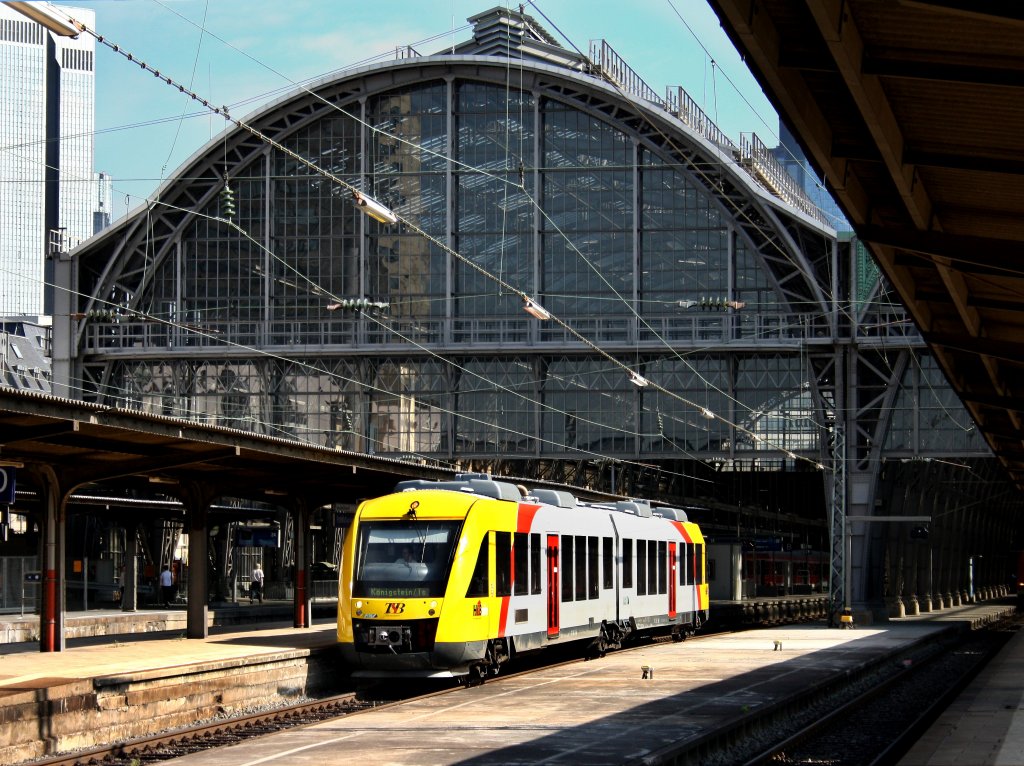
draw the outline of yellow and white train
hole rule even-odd
[[[570,641],[587,641],[590,652],[600,654],[642,634],[667,633],[680,641],[708,618],[704,541],[700,530],[680,509],[654,508],[641,500],[587,505],[567,492],[539,488],[525,494],[517,486],[478,474],[458,474],[452,482],[406,481],[398,484],[395,493],[361,503],[345,541],[339,578],[338,642],[354,675],[366,677],[466,677],[480,681],[515,655]]]

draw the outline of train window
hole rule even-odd
[[[637,563],[636,572],[636,589],[637,595],[645,595],[647,592],[647,565],[646,561],[647,555],[647,543],[643,540],[636,540],[636,559]]]
[[[502,597],[511,595],[513,567],[512,554],[512,533],[503,531],[495,531],[495,549],[496,563],[495,567],[496,583],[496,596]]]
[[[679,585],[686,585],[686,576],[685,572],[686,568],[686,543],[682,543],[677,546],[677,552],[678,560],[677,564],[678,576],[678,581]]]
[[[488,594],[488,535],[485,533],[480,545],[476,563],[467,592],[467,597],[472,598],[486,597]]]
[[[402,520],[398,521],[366,521],[359,526],[357,546],[358,551],[352,587],[352,596],[376,598],[394,597],[417,598],[433,595],[443,595],[461,526],[457,521]]]
[[[587,538],[584,536],[576,536],[575,541],[576,550],[575,567],[575,576],[576,580],[575,595],[575,600],[585,600],[587,597],[587,563],[586,559],[587,547]]]
[[[686,565],[684,569],[685,580],[683,584],[688,586],[693,585],[693,544],[688,542],[685,546],[686,550]]]
[[[587,538],[588,552],[588,599],[598,599],[600,594],[599,563],[599,538],[595,536],[591,536]]]
[[[703,550],[704,546],[701,544],[694,544],[695,574],[695,584],[700,585],[706,583],[705,576],[703,554]]]
[[[658,593],[663,594],[667,593],[667,550],[665,541],[658,541],[657,545],[658,577]]]
[[[648,543],[648,568],[647,566],[648,587],[647,592],[652,595],[659,593],[658,582],[658,566],[657,541],[650,540]]]
[[[622,539],[622,560],[623,588],[633,588],[633,539]]]
[[[613,541],[610,537],[602,537],[603,549],[602,553],[603,575],[603,587],[608,590],[614,586],[614,581],[613,568],[614,564]]]
[[[573,600],[574,587],[573,552],[573,537],[569,535],[564,535],[561,539],[561,601],[568,602]]]
[[[530,574],[530,591],[533,595],[541,593],[541,536],[538,532],[530,534],[530,561],[531,565]]]
[[[529,591],[529,572],[528,568],[529,558],[529,535],[525,533],[515,533],[513,543],[514,568],[513,573],[514,591],[515,595],[527,595]]]

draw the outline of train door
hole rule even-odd
[[[668,618],[673,621],[677,615],[677,591],[678,587],[677,582],[677,546],[676,542],[669,541],[668,547]]]
[[[559,634],[559,619],[560,597],[559,574],[559,536],[555,534],[547,534],[547,633],[549,638],[556,638]]]

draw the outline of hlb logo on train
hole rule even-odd
[[[386,605],[385,614],[400,614],[404,613],[405,604],[401,602],[387,602]]]
[[[10,466],[0,467],[0,504],[11,505],[15,503],[16,469]]]

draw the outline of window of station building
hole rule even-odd
[[[553,357],[547,362],[544,386],[544,398],[546,406],[541,412],[541,432],[550,440],[570,446],[615,442],[618,449],[631,450],[636,437],[622,431],[632,431],[635,418],[632,406],[626,407],[623,389],[623,376],[596,361],[575,359],[564,357]],[[570,312],[582,311],[588,316],[592,311],[592,305],[584,309],[575,303]],[[614,429],[601,424],[616,423],[621,427]],[[564,413],[574,413],[570,419]]]
[[[571,535],[562,535],[561,540],[561,600],[564,602],[569,602],[573,600],[574,592],[573,543],[574,539]]]
[[[494,533],[495,539],[495,568],[496,584],[495,595],[501,597],[512,595],[513,562],[512,555],[512,533],[504,531],[497,531]]]
[[[663,594],[667,593],[667,563],[668,565],[666,541],[658,541],[657,546],[657,557],[658,565],[657,569],[658,593]]]
[[[585,600],[587,597],[587,538],[584,536],[576,536],[575,541],[575,549],[576,553],[575,562],[575,600]]]
[[[515,392],[530,389],[536,376],[532,365],[504,359],[474,359],[463,361],[461,371],[454,371],[454,416],[455,452],[485,453],[494,455],[534,453],[537,441],[530,435],[536,433],[536,407]],[[503,413],[504,429],[494,428],[494,413]],[[480,380],[495,381],[495,387],[480,386]],[[494,336],[493,341],[500,343],[500,336]]]
[[[530,590],[532,594],[541,594],[541,555],[542,551],[541,536],[539,533],[530,533],[530,560],[531,564],[530,575]]]
[[[529,562],[530,558],[529,542],[530,534],[517,532],[514,536],[513,542],[514,584],[514,595],[528,595],[530,582]]]
[[[489,535],[485,533],[481,541],[476,562],[467,592],[467,598],[478,598],[488,596],[489,585],[488,562]]]
[[[717,563],[715,559],[709,559],[707,563],[707,570],[708,578],[707,578],[709,582],[716,582],[716,563]]]
[[[643,540],[636,540],[636,589],[637,595],[646,595],[647,591],[647,541]]]
[[[603,580],[602,584],[604,589],[609,589],[614,587],[614,563],[613,540],[611,537],[602,537],[602,568]]]
[[[623,581],[622,585],[624,589],[633,587],[633,539],[624,538],[622,541],[622,575]]]

